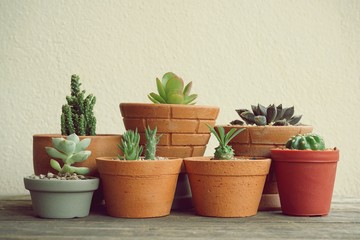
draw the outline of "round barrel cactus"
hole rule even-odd
[[[299,134],[292,137],[288,140],[286,144],[286,148],[290,149],[307,150],[324,150],[325,148],[325,143],[323,139],[323,138],[316,134],[312,133],[308,133],[306,134]]]

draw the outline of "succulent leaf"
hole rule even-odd
[[[294,107],[290,107],[286,109],[284,114],[283,117],[284,118],[287,120],[289,120],[294,114]]]
[[[161,96],[157,94],[152,92],[153,93],[151,93],[148,95],[149,99],[155,103],[166,103],[166,102]]]
[[[72,134],[66,137],[66,139],[75,143],[75,144],[79,143],[80,139],[75,133]]]
[[[70,166],[70,170],[71,172],[83,175],[87,175],[90,171],[89,172],[89,168],[85,167],[80,167]]]
[[[302,117],[302,115],[296,115],[298,116],[294,116],[287,122],[291,125],[295,125],[299,123]]]
[[[183,91],[183,95],[185,96],[189,96],[192,86],[192,82],[189,82],[185,87]]]
[[[157,89],[160,96],[164,101],[164,103],[167,97],[166,94],[164,87],[164,86],[161,81],[157,78],[156,77]]]
[[[266,119],[267,123],[268,124],[272,123],[275,119],[277,114],[277,107],[276,109],[275,105],[270,105],[267,109]]]
[[[65,154],[61,152],[60,152],[56,149],[52,147],[45,147],[46,151],[48,154],[49,155],[54,158],[59,158],[63,160],[64,161],[66,160],[68,156]]]
[[[262,115],[257,115],[259,116],[255,116],[254,119],[254,123],[258,126],[265,126],[267,123],[267,121],[266,117]]]
[[[261,115],[261,113],[258,108],[259,107],[255,105],[251,105],[251,108],[255,116],[260,115]]]
[[[86,160],[91,154],[91,151],[85,150],[87,151],[81,151],[77,153],[76,153],[69,157],[66,161],[67,164],[73,164],[77,162],[82,162]]]
[[[193,94],[189,96],[185,96],[184,102],[182,103],[186,104],[190,104],[196,99],[198,95],[197,94]]]
[[[253,124],[255,120],[253,119],[255,118],[254,114],[249,111],[247,111],[240,114],[240,115],[244,121],[248,124]]]
[[[85,150],[90,144],[91,143],[91,139],[90,138],[86,138],[82,140],[76,144],[75,153]]]
[[[59,172],[61,171],[61,166],[60,165],[56,160],[52,159],[51,158],[50,163],[51,167],[55,170]]]
[[[263,115],[266,116],[267,112],[267,108],[260,104],[258,104],[258,110],[262,116]]]

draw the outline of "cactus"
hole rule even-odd
[[[169,72],[164,74],[161,82],[157,77],[156,79],[158,94],[152,92],[147,96],[153,103],[168,104],[196,104],[192,102],[197,98],[197,94],[193,94],[189,95],[192,87],[192,82],[188,83],[184,89],[184,84],[183,80],[172,72]]]
[[[96,97],[90,94],[84,98],[85,90],[80,90],[81,83],[79,82],[80,78],[76,75],[71,75],[71,96],[66,96],[67,104],[62,106],[61,123],[61,133],[64,135],[69,135],[75,133],[80,136],[87,135],[91,136],[96,134],[96,119],[93,112],[93,109],[96,102]]]
[[[79,137],[75,133],[66,137],[66,139],[62,138],[52,138],[52,143],[53,147],[45,147],[47,153],[52,157],[61,159],[64,162],[63,167],[60,166],[59,162],[53,159],[50,160],[50,164],[53,169],[57,170],[60,174],[69,173],[75,173],[84,175],[89,173],[89,169],[86,167],[78,167],[72,166],[73,163],[86,161],[85,160],[91,155],[91,151],[85,150],[90,144],[91,139],[87,138],[80,141]]]
[[[211,132],[217,139],[219,143],[219,146],[215,148],[214,159],[219,160],[229,160],[234,158],[234,151],[231,146],[227,144],[237,135],[242,131],[246,129],[243,128],[236,130],[236,128],[232,128],[226,135],[224,128],[220,126],[218,127],[217,128],[217,132],[214,128],[207,124],[208,127]]]
[[[244,121],[238,120],[234,120],[229,124],[236,125],[243,125],[244,123],[251,125],[255,124],[259,126],[271,125],[274,126],[281,126],[294,125],[298,124],[302,116],[303,115],[298,115],[294,116],[294,107],[283,108],[281,104],[276,107],[274,104],[266,107],[260,104],[256,105],[258,106],[252,105],[252,111],[245,109],[241,109],[235,110],[238,114]]]
[[[324,150],[325,148],[325,143],[323,139],[323,138],[316,134],[312,133],[309,133],[305,134],[298,134],[290,138],[287,142],[285,146],[289,149],[308,150]]]
[[[139,145],[140,141],[140,135],[136,128],[135,132],[132,130],[127,130],[123,135],[121,144],[118,144],[118,146],[122,152],[123,152],[124,156],[118,155],[118,158],[122,160],[139,160],[141,155],[143,151],[143,147]]]
[[[149,126],[145,129],[146,143],[146,148],[145,155],[145,159],[151,160],[155,160],[156,149],[156,145],[157,145],[162,135],[156,136],[157,130],[156,126],[154,130],[151,130]]]

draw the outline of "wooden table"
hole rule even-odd
[[[285,216],[278,212],[259,212],[256,216],[245,218],[215,218],[196,216],[192,210],[184,212],[174,211],[167,217],[148,219],[127,219],[115,218],[107,216],[104,207],[94,211],[86,218],[69,219],[63,220],[38,218],[33,216],[31,201],[27,197],[0,198],[0,239],[360,239],[360,199],[351,198],[333,199],[331,214],[325,217],[295,217]]]

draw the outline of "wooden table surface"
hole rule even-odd
[[[115,218],[107,216],[104,207],[91,212],[89,217],[63,220],[53,219],[43,219],[34,217],[29,197],[0,198],[0,239],[356,239],[360,240],[360,199],[352,198],[333,199],[331,213],[326,217],[296,217],[286,216],[277,211],[269,212],[259,212],[256,216],[244,218],[215,218],[196,216],[192,210],[184,212],[174,211],[167,217],[148,219],[129,219]]]

